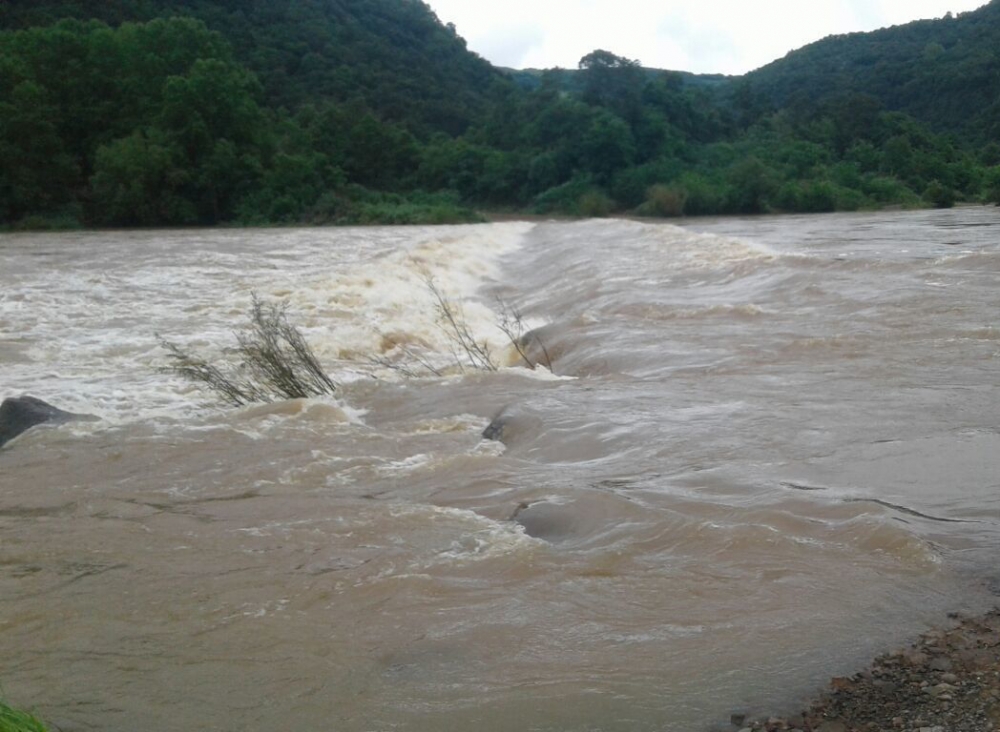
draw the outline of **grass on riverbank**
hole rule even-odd
[[[32,715],[18,710],[11,707],[0,699],[0,732],[48,732],[44,724]]]

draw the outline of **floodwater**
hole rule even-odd
[[[967,208],[948,211],[693,220],[683,226],[615,220],[432,228],[237,230],[9,235],[0,237],[0,397],[27,393],[101,421],[30,430],[0,450],[0,669],[4,695],[70,732],[485,730],[704,731],[736,710],[790,711],[829,680],[943,620],[947,611],[983,609],[994,598],[1000,518],[1000,209]],[[219,363],[235,363],[233,332],[246,324],[251,295],[288,303],[288,312],[340,387],[337,396],[233,409],[169,372],[159,336]],[[497,372],[472,369],[445,326],[428,280],[470,334],[489,345]],[[498,328],[504,304],[534,330],[524,349],[552,367],[529,370]],[[503,408],[503,442],[483,440],[480,433]]]

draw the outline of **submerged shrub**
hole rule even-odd
[[[285,399],[302,398],[335,394],[336,386],[323,370],[304,337],[286,318],[287,303],[266,303],[253,294],[249,325],[242,331],[236,333],[237,346],[236,351],[241,360],[237,365],[220,368],[161,338],[161,344],[168,352],[172,363],[166,369],[210,389],[224,401],[234,406]]]

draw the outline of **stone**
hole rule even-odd
[[[824,722],[817,727],[815,732],[848,732],[848,727],[844,722],[838,719],[831,719]]]
[[[733,713],[730,717],[730,722],[733,726],[738,727],[743,727],[746,720],[746,713]]]
[[[576,519],[572,512],[564,506],[545,501],[530,503],[521,502],[512,515],[511,519],[522,526],[526,535],[552,543],[559,543],[572,537],[577,531]]]
[[[795,730],[802,729],[805,725],[805,721],[803,716],[799,714],[790,715],[786,720],[789,728]]]
[[[484,439],[503,443],[509,447],[521,440],[527,440],[542,431],[543,423],[540,417],[526,410],[515,407],[505,407],[494,416],[481,434]]]
[[[848,677],[834,677],[831,681],[831,686],[834,691],[846,691],[850,690],[854,687],[855,683],[853,679]]]
[[[944,698],[947,693],[949,700],[951,697],[949,693],[955,690],[955,687],[950,684],[945,683],[941,683],[934,686],[930,686],[925,689],[925,693],[926,693],[936,698]]]
[[[940,671],[950,671],[952,668],[952,663],[950,659],[945,656],[936,656],[931,659],[928,665],[931,670]]]
[[[26,395],[19,397],[6,398],[0,405],[0,447],[24,432],[35,426],[43,424],[60,424],[73,421],[93,421],[97,419],[91,415],[86,415],[71,413],[57,408],[40,399]]]

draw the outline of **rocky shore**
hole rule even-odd
[[[987,732],[1000,729],[1000,610],[993,610],[985,615],[974,617],[952,616],[953,627],[929,632],[907,649],[887,654],[876,659],[868,669],[852,676],[832,679],[829,691],[800,713],[784,717],[750,719],[741,714],[732,714],[732,728],[745,732],[799,731],[804,732]]]

